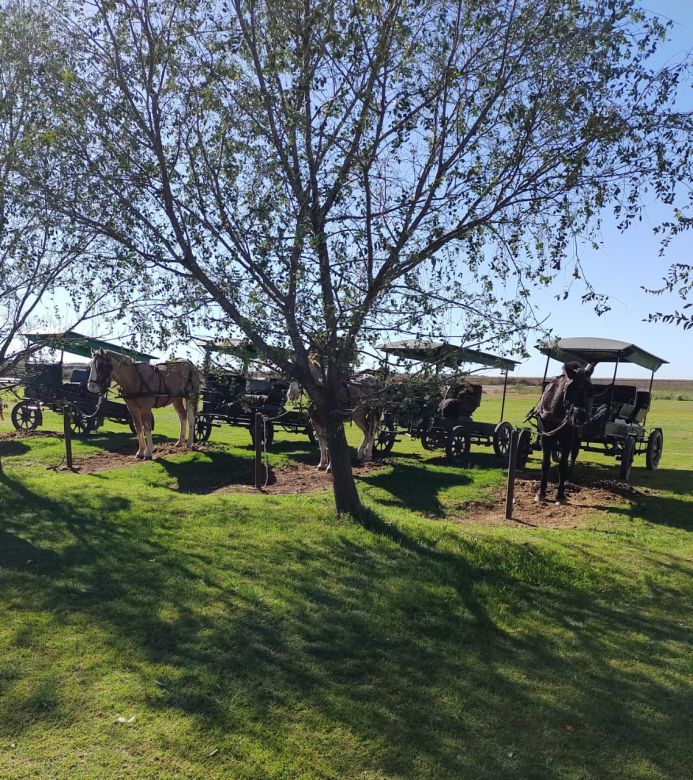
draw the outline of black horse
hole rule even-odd
[[[546,501],[547,482],[552,452],[559,453],[559,480],[556,499],[556,503],[566,503],[565,482],[572,470],[580,445],[579,430],[591,419],[592,391],[591,377],[595,364],[590,364],[584,367],[577,363],[569,363],[564,365],[562,374],[551,381],[545,388],[534,413],[537,418],[537,427],[540,437],[543,459],[540,485],[535,500]]]

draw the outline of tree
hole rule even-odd
[[[64,50],[52,36],[50,21],[39,8],[25,2],[6,2],[0,9],[0,192],[0,375],[12,374],[40,345],[22,343],[19,336],[29,326],[58,320],[64,329],[75,327],[88,318],[105,316],[109,309],[108,298],[126,276],[112,274],[106,290],[100,286],[93,268],[113,258],[99,232],[66,219],[59,209],[52,208],[44,192],[30,184],[32,178],[49,176],[56,165],[57,147],[49,142],[56,128],[46,95],[52,89],[51,84],[62,80],[65,68]]]
[[[625,226],[637,214],[640,192],[653,186],[664,200],[690,172],[691,119],[673,110],[673,99],[683,65],[652,71],[647,62],[667,30],[629,0],[380,0],[192,1],[97,0],[61,16],[61,28],[73,63],[51,98],[63,126],[54,139],[66,164],[41,183],[68,217],[118,243],[148,271],[152,290],[169,301],[182,331],[193,323],[223,331],[238,329],[270,360],[303,385],[329,426],[337,510],[358,514],[360,503],[351,472],[338,397],[360,343],[388,328],[418,333],[434,329],[452,308],[464,313],[469,334],[511,338],[522,332],[533,285],[547,283],[560,267],[576,235],[590,230],[607,204],[614,205]],[[317,383],[307,366],[310,352],[321,354],[325,378]]]

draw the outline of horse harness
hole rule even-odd
[[[139,381],[139,387],[136,392],[123,393],[122,397],[127,400],[151,396],[160,397],[166,396],[170,398],[177,397],[185,398],[192,392],[194,383],[192,370],[188,372],[188,376],[182,392],[175,393],[171,391],[168,385],[166,377],[158,366],[145,365],[146,368],[152,369],[153,373],[152,379],[157,380],[151,384],[140,370],[140,364],[134,363],[135,371]]]
[[[175,393],[170,390],[166,377],[158,366],[151,366],[145,363],[145,367],[153,371],[153,376],[156,380],[156,388],[150,383],[140,370],[142,364],[134,363],[135,373],[139,381],[139,386],[136,392],[120,393],[123,399],[128,400],[151,396],[160,397],[179,397],[184,398],[190,395],[194,389],[194,378],[193,371],[189,371],[187,380],[182,392]],[[101,395],[102,399],[105,395],[107,387],[112,375],[113,365],[110,356],[104,356],[107,372],[106,376],[100,375],[99,366],[97,362],[97,383],[104,389]],[[164,362],[164,366],[173,364]]]

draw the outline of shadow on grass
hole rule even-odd
[[[12,457],[24,454],[30,450],[30,447],[24,442],[11,439],[7,439],[5,440],[0,440],[0,457]]]
[[[324,776],[385,775],[439,777],[621,776],[626,760],[674,777],[683,768],[690,700],[684,686],[662,682],[662,668],[683,663],[678,644],[685,641],[683,592],[657,592],[635,604],[633,595],[609,589],[609,561],[591,569],[592,550],[570,549],[570,554],[506,539],[477,540],[456,536],[420,537],[367,513],[367,530],[348,524],[314,524],[274,531],[246,508],[225,506],[213,522],[228,524],[229,534],[216,535],[212,547],[203,526],[197,536],[173,506],[129,515],[129,500],[102,494],[56,500],[32,493],[18,480],[0,475],[0,500],[5,509],[0,526],[33,548],[58,549],[38,579],[9,571],[13,599],[30,618],[40,613],[48,631],[65,631],[65,616],[86,617],[102,627],[115,652],[99,660],[98,648],[91,648],[91,664],[108,663],[121,654],[128,669],[140,669],[149,709],[186,713],[212,734],[230,776],[247,760],[259,776],[282,764],[298,775],[311,775],[316,754]],[[17,708],[11,679],[0,712],[0,729],[14,734],[35,721],[38,689]],[[46,636],[23,634],[22,645],[41,653]],[[44,698],[58,707],[62,696],[59,682]]]
[[[205,451],[203,456],[192,459],[174,460],[163,457],[158,457],[156,462],[164,468],[169,476],[175,479],[179,492],[186,493],[205,494],[213,492],[223,487],[236,484],[251,484],[253,477],[253,471],[254,463],[249,458],[233,454],[226,451]]]
[[[402,460],[394,461],[391,471],[367,473],[359,478],[361,482],[387,491],[393,499],[379,499],[380,504],[406,507],[411,510],[433,516],[445,516],[445,510],[438,497],[439,492],[447,488],[471,483],[469,477],[455,470],[442,471],[426,468],[426,464],[410,464]]]

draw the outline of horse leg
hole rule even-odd
[[[179,437],[175,444],[176,447],[180,447],[184,445],[186,441],[186,432],[187,416],[183,401],[181,398],[174,398],[171,402],[177,414],[179,422]]]
[[[575,432],[572,439],[570,451],[570,457],[568,474],[568,478],[572,478],[572,474],[579,451],[580,447],[580,438]]]
[[[188,438],[186,448],[189,449],[194,445],[194,437],[196,417],[197,412],[196,408],[196,404],[192,398],[188,398],[185,404],[185,408],[187,417],[188,429]]]
[[[561,459],[558,467],[559,477],[556,499],[556,504],[562,504],[567,503],[565,492],[565,484],[570,465],[569,460],[571,456],[572,448],[572,442],[570,438],[561,440]]]
[[[146,449],[143,431],[142,410],[138,407],[128,407],[129,412],[134,424],[138,442],[138,449],[136,455],[136,459],[143,459],[145,454],[145,449]]]
[[[546,495],[551,456],[551,442],[543,436],[541,440],[542,452],[542,469],[539,489],[535,497],[535,501],[546,501]]]
[[[151,408],[142,411],[142,418],[143,438],[146,439],[146,451],[144,455],[145,460],[153,460],[153,450],[152,427],[153,414],[152,414]]]

